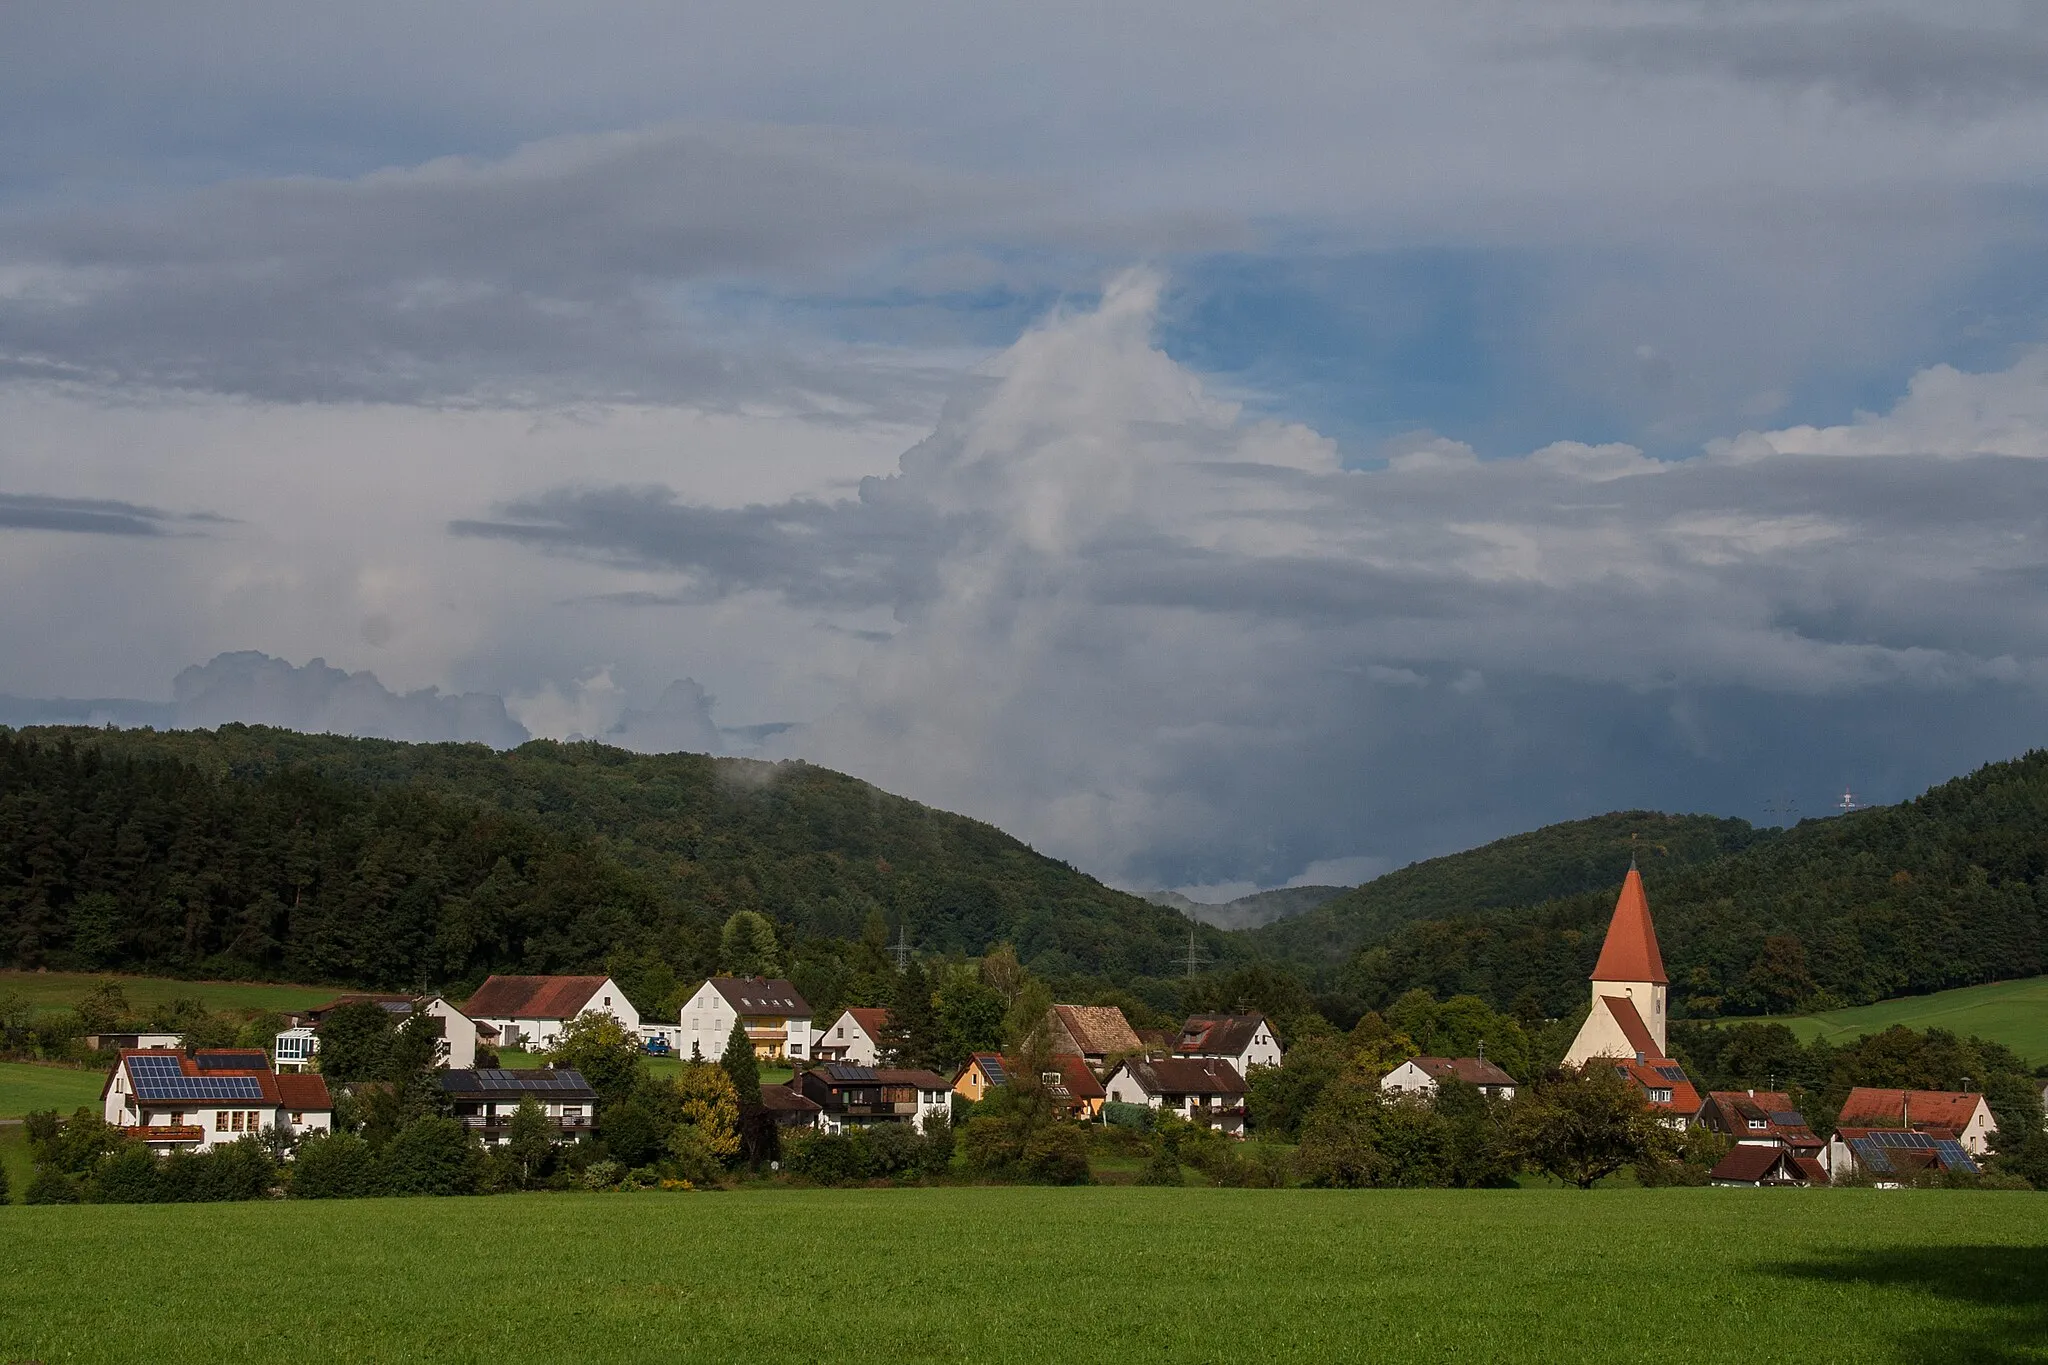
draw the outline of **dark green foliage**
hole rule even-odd
[[[1442,997],[1472,993],[1498,1006],[1537,1002],[1553,1017],[1580,1006],[1629,852],[1614,836],[1626,825],[1674,851],[1639,850],[1677,1013],[1703,1017],[1821,1009],[2041,973],[2048,968],[2048,751],[2037,751],[1934,788],[1915,800],[1773,832],[1731,827],[1684,854],[1647,826],[1669,817],[1613,817],[1582,891],[1532,903],[1478,896],[1411,915],[1369,909],[1391,891],[1385,878],[1301,917],[1334,916],[1345,935],[1317,942],[1364,945],[1344,972],[1345,987],[1366,1005],[1380,1009],[1410,988],[1423,987]],[[1394,874],[1411,880],[1448,877],[1491,847]],[[1253,937],[1292,952],[1278,934],[1308,932],[1285,920]],[[1581,826],[1562,826],[1523,837],[1536,842]]]
[[[1625,1167],[1656,1157],[1664,1151],[1668,1132],[1660,1127],[1638,1091],[1609,1065],[1594,1060],[1578,1070],[1565,1069],[1518,1093],[1510,1118],[1515,1150],[1526,1165],[1584,1189]]]
[[[879,1042],[891,1065],[902,1067],[923,1067],[941,1064],[939,1054],[942,1048],[938,1012],[934,1003],[932,985],[921,962],[913,958],[898,975],[892,991],[888,1019]]]
[[[1106,1123],[1113,1126],[1143,1132],[1155,1131],[1157,1124],[1157,1111],[1148,1106],[1108,1100],[1103,1107],[1102,1116]]]
[[[453,1118],[427,1117],[405,1126],[385,1145],[379,1155],[383,1187],[389,1193],[403,1195],[461,1195],[479,1192],[482,1153],[463,1125]]]
[[[642,964],[650,953],[680,978],[714,971],[724,925],[739,911],[773,912],[790,936],[858,940],[871,915],[911,925],[925,950],[977,954],[998,941],[1013,942],[1021,955],[1115,976],[1167,972],[1186,923],[1175,912],[1107,888],[982,823],[933,810],[821,768],[682,755],[641,756],[598,745],[537,741],[505,755],[468,745],[408,745],[231,725],[209,733],[41,729],[0,735],[0,962],[340,982],[381,989],[476,981],[490,971],[545,972],[595,968],[623,952]],[[1217,931],[1201,930],[1205,953],[1242,957]]]
[[[732,915],[722,928],[718,969],[725,975],[745,978],[778,976],[780,971],[779,954],[773,925],[766,916],[751,910],[742,910]]]
[[[352,1133],[311,1134],[301,1142],[289,1169],[289,1191],[294,1198],[324,1199],[369,1197],[380,1192],[381,1178],[375,1154],[367,1142]]]
[[[852,1127],[833,1134],[806,1131],[789,1134],[782,1142],[783,1169],[791,1174],[821,1184],[841,1184],[884,1179],[907,1179],[944,1170],[952,1155],[952,1130],[920,1136],[906,1124],[883,1123],[865,1127]]]
[[[746,1034],[743,1021],[736,1018],[719,1063],[731,1081],[743,1111],[760,1106],[760,1078],[758,1061],[753,1044]]]
[[[611,1156],[628,1167],[640,1167],[656,1161],[666,1150],[669,1128],[661,1124],[648,1108],[635,1099],[603,1109],[599,1124],[599,1134]],[[531,1101],[530,1096],[522,1100],[522,1105]]]
[[[509,1123],[506,1151],[517,1172],[517,1180],[519,1188],[528,1188],[543,1176],[554,1155],[559,1128],[530,1094],[522,1098]],[[666,1125],[672,1130],[675,1121],[671,1115]],[[649,1112],[646,1104],[639,1104],[641,1112]],[[672,1087],[664,1087],[674,1094]]]
[[[1168,1145],[1162,1141],[1154,1145],[1146,1162],[1139,1172],[1135,1182],[1140,1185],[1181,1187],[1186,1183],[1180,1162]]]
[[[547,1054],[551,1065],[580,1072],[605,1106],[623,1102],[639,1087],[646,1073],[644,1054],[637,1036],[610,1015],[587,1011],[566,1023]]]
[[[1344,1039],[1317,1037],[1296,1044],[1284,1053],[1281,1066],[1255,1068],[1247,1079],[1247,1111],[1253,1127],[1262,1137],[1292,1141],[1300,1134],[1302,1122],[1321,1097],[1325,1089],[1345,1071],[1351,1058]]]
[[[1001,1049],[1006,1005],[1000,994],[973,976],[958,971],[949,976],[936,995],[938,1041],[935,1059],[940,1071],[950,1074],[975,1053]]]
[[[385,1079],[390,1068],[393,1033],[392,1015],[373,1001],[355,1001],[337,1007],[322,1020],[316,1031],[320,1040],[319,1065],[330,1085]]]
[[[33,1205],[62,1204],[80,1203],[81,1195],[76,1179],[51,1166],[39,1165],[24,1192],[24,1203]]]
[[[159,1174],[162,1161],[141,1144],[130,1144],[104,1160],[88,1184],[87,1191],[90,1202],[113,1203],[141,1203],[158,1202]]]

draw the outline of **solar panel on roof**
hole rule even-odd
[[[1851,1139],[1849,1145],[1858,1159],[1873,1173],[1885,1174],[1894,1173],[1894,1168],[1882,1145],[1867,1138]]]
[[[1661,1078],[1675,1082],[1682,1082],[1686,1080],[1685,1074],[1681,1068],[1675,1065],[1657,1065],[1653,1069]]]
[[[1007,1084],[1006,1072],[999,1058],[993,1057],[982,1058],[982,1067],[989,1081],[993,1085],[1002,1086]]]
[[[1961,1170],[1973,1174],[1978,1172],[1978,1166],[1958,1141],[1950,1139],[1941,1139],[1934,1142],[1935,1151],[1945,1167],[1952,1170]]]
[[[845,1063],[832,1063],[825,1068],[829,1077],[834,1080],[845,1082],[874,1081],[878,1078],[871,1068]]]
[[[1797,1127],[1805,1125],[1805,1120],[1802,1114],[1795,1111],[1768,1111],[1768,1119],[1776,1125]]]

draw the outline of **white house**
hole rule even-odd
[[[441,1074],[441,1087],[448,1096],[455,1117],[487,1146],[509,1142],[512,1120],[524,1099],[532,1099],[555,1127],[558,1140],[572,1140],[592,1131],[599,1097],[579,1071],[542,1067],[526,1069],[451,1069]]]
[[[846,1009],[833,1023],[815,1037],[813,1044],[813,1060],[840,1061],[859,1066],[873,1067],[881,1063],[883,1052],[883,1039],[891,1013],[885,1008],[856,1007]]]
[[[553,1045],[568,1021],[588,1012],[610,1015],[632,1035],[640,1035],[641,1015],[611,978],[603,976],[491,976],[477,991],[460,1011],[476,1024],[497,1030],[500,1047],[539,1050]]]
[[[267,1055],[259,1049],[217,1049],[187,1053],[153,1050],[124,1050],[102,1089],[103,1120],[159,1152],[206,1149],[271,1129],[296,1137],[333,1128],[333,1105],[324,1079],[316,1074],[278,1074],[271,1072]]]
[[[1389,1071],[1381,1080],[1381,1091],[1391,1096],[1433,1096],[1441,1079],[1458,1079],[1475,1086],[1487,1095],[1504,1099],[1513,1099],[1517,1083],[1513,1077],[1484,1058],[1460,1058],[1416,1057]]]
[[[1174,1048],[1175,1056],[1228,1060],[1241,1076],[1248,1075],[1253,1067],[1281,1065],[1284,1053],[1269,1022],[1261,1013],[1242,1015],[1206,1014],[1191,1016],[1186,1022]]]
[[[811,1037],[811,1008],[789,980],[729,977],[708,979],[689,997],[680,1010],[677,1052],[683,1057],[720,1058],[736,1022],[741,1021],[759,1059],[773,1061],[789,1060],[800,1065],[807,1061]]]
[[[478,1026],[469,1016],[440,996],[421,997],[385,994],[348,994],[316,1007],[291,1014],[292,1026],[276,1035],[273,1051],[278,1069],[309,1070],[320,1045],[317,1032],[320,1023],[336,1008],[355,1003],[374,1003],[394,1017],[394,1023],[421,1009],[440,1022],[441,1028],[436,1060],[440,1065],[463,1070],[474,1066],[479,1036]]]
[[[1108,1101],[1135,1104],[1172,1111],[1187,1119],[1241,1138],[1244,1130],[1246,1086],[1242,1077],[1228,1061],[1204,1058],[1145,1059],[1132,1057],[1119,1064],[1103,1085]]]

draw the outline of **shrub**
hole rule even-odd
[[[592,1163],[583,1170],[581,1180],[584,1187],[594,1191],[612,1189],[618,1185],[627,1168],[616,1160],[604,1159]]]
[[[984,1174],[999,1175],[1012,1173],[1022,1160],[1024,1144],[1022,1125],[1016,1118],[986,1115],[970,1118],[961,1136],[960,1144],[964,1160],[969,1169]]]
[[[380,1193],[380,1175],[375,1157],[367,1142],[352,1133],[338,1132],[309,1135],[301,1144],[290,1168],[289,1190],[294,1197],[311,1199],[368,1197]]]
[[[404,1126],[386,1145],[380,1157],[384,1187],[391,1193],[403,1195],[460,1195],[476,1193],[480,1185],[482,1153],[459,1120],[427,1116]]]
[[[702,1186],[716,1184],[723,1172],[723,1164],[706,1141],[701,1130],[695,1124],[677,1124],[671,1135],[668,1146],[670,1165],[676,1179]]]
[[[1076,1125],[1061,1122],[1042,1125],[1035,1129],[1025,1143],[1021,1165],[1025,1177],[1038,1182],[1059,1185],[1090,1184],[1091,1178],[1085,1134]]]
[[[80,1202],[80,1192],[76,1183],[61,1171],[49,1166],[40,1166],[24,1192],[24,1202],[28,1204],[72,1204]]]
[[[941,1174],[950,1169],[956,1146],[953,1125],[947,1120],[940,1117],[927,1120],[918,1159],[919,1170],[928,1175]]]
[[[103,1161],[84,1192],[90,1202],[111,1203],[154,1203],[160,1198],[159,1159],[141,1144],[131,1144]]]
[[[1102,1114],[1106,1123],[1115,1127],[1147,1132],[1156,1131],[1158,1116],[1157,1111],[1148,1106],[1109,1100],[1103,1107]]]
[[[250,1134],[232,1143],[214,1147],[209,1152],[193,1155],[192,1198],[208,1202],[247,1200],[265,1197],[277,1181],[277,1166],[260,1135]]]
[[[1135,1184],[1149,1186],[1183,1186],[1185,1180],[1180,1163],[1163,1141],[1154,1146],[1151,1155],[1137,1176]]]

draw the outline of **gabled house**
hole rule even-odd
[[[1171,1058],[1151,1059],[1132,1057],[1120,1063],[1105,1083],[1106,1098],[1111,1101],[1143,1105],[1156,1109],[1169,1110],[1187,1119],[1241,1138],[1244,1132],[1246,1087],[1243,1078],[1229,1062],[1215,1059]]]
[[[1799,1155],[1787,1146],[1775,1143],[1738,1143],[1709,1173],[1709,1182],[1714,1185],[1755,1187],[1789,1185],[1800,1186],[1829,1183],[1826,1170],[1816,1157]]]
[[[1706,1129],[1732,1138],[1738,1145],[1782,1146],[1801,1156],[1819,1157],[1824,1145],[1786,1093],[1749,1091],[1710,1092],[1703,1103],[1696,1120]]]
[[[393,1017],[394,1026],[420,1009],[440,1022],[441,1041],[437,1050],[437,1063],[452,1068],[473,1068],[479,1036],[478,1026],[469,1016],[440,996],[354,993],[341,995],[319,1006],[287,1014],[291,1026],[277,1035],[273,1047],[278,1069],[309,1070],[318,1051],[318,1028],[327,1016],[344,1004],[374,1003]]]
[[[1646,1103],[1666,1126],[1683,1129],[1698,1113],[1702,1098],[1680,1066],[1665,1053],[1668,1019],[1668,985],[1640,872],[1631,861],[1592,975],[1592,1008],[1563,1059],[1566,1066],[1581,1067],[1597,1059],[1610,1060],[1618,1073],[1641,1089]]]
[[[201,1150],[273,1129],[293,1138],[333,1128],[333,1103],[323,1077],[272,1072],[267,1054],[259,1049],[209,1049],[184,1052],[138,1048],[124,1051],[102,1087],[103,1120],[156,1151]]]
[[[1883,1187],[1895,1188],[1922,1172],[1937,1171],[1976,1174],[1981,1169],[1952,1131],[1943,1129],[1917,1130],[1886,1128],[1838,1127],[1826,1148],[1825,1167],[1834,1181],[1859,1172]]]
[[[1084,1120],[1098,1118],[1106,1096],[1105,1088],[1082,1058],[1070,1054],[1052,1056],[1047,1070],[1039,1074],[1041,1083],[1068,1117]],[[971,1101],[979,1101],[992,1089],[1008,1085],[1020,1066],[1015,1060],[992,1053],[975,1053],[960,1069],[953,1080],[952,1092]]]
[[[905,1123],[921,1134],[930,1120],[951,1120],[950,1084],[942,1077],[925,1069],[861,1067],[846,1063],[828,1063],[801,1073],[791,1084],[819,1107],[818,1127],[829,1133],[880,1123]]]
[[[862,1066],[878,1066],[884,1058],[884,1037],[890,1021],[890,1010],[878,1007],[854,1007],[845,1009],[835,1021],[814,1038],[812,1056],[815,1061],[840,1061]]]
[[[1512,1076],[1485,1058],[1415,1057],[1389,1071],[1380,1081],[1382,1092],[1391,1096],[1433,1096],[1440,1081],[1447,1079],[1461,1080],[1478,1088],[1486,1095],[1503,1099],[1513,1099],[1517,1083]]]
[[[1174,1043],[1173,1054],[1180,1057],[1209,1058],[1229,1061],[1241,1075],[1248,1076],[1252,1068],[1260,1066],[1277,1066],[1282,1063],[1283,1051],[1275,1032],[1263,1014],[1253,1013],[1244,1015],[1204,1014],[1190,1016]]]
[[[532,1069],[463,1069],[442,1072],[441,1087],[448,1096],[456,1118],[488,1145],[509,1141],[511,1121],[523,1100],[530,1097],[553,1123],[558,1140],[571,1140],[591,1130],[599,1096],[579,1071],[545,1067]]]
[[[1988,1154],[1992,1135],[1997,1132],[1997,1124],[1983,1095],[1972,1092],[1952,1092],[1855,1087],[1844,1101],[1837,1122],[1839,1127],[1936,1131],[1956,1139],[1973,1158]]]
[[[677,1053],[684,1057],[715,1060],[722,1056],[736,1021],[741,1022],[759,1060],[807,1062],[811,1038],[811,1008],[792,983],[784,979],[724,977],[707,979],[685,1002],[680,1011]]]
[[[1119,1007],[1111,1006],[1080,1006],[1055,1004],[1049,1013],[1047,1022],[1050,1050],[1056,1055],[1080,1056],[1098,1076],[1102,1075],[1112,1059],[1140,1052],[1143,1046]]]
[[[496,1047],[537,1051],[550,1046],[558,1039],[565,1024],[585,1012],[608,1014],[637,1037],[641,1023],[640,1014],[613,980],[605,976],[510,976],[492,975],[459,1011],[479,1027],[496,1031]]]
[[[777,1129],[815,1128],[819,1126],[822,1107],[814,1100],[782,1083],[765,1082],[760,1085],[760,1108]]]

